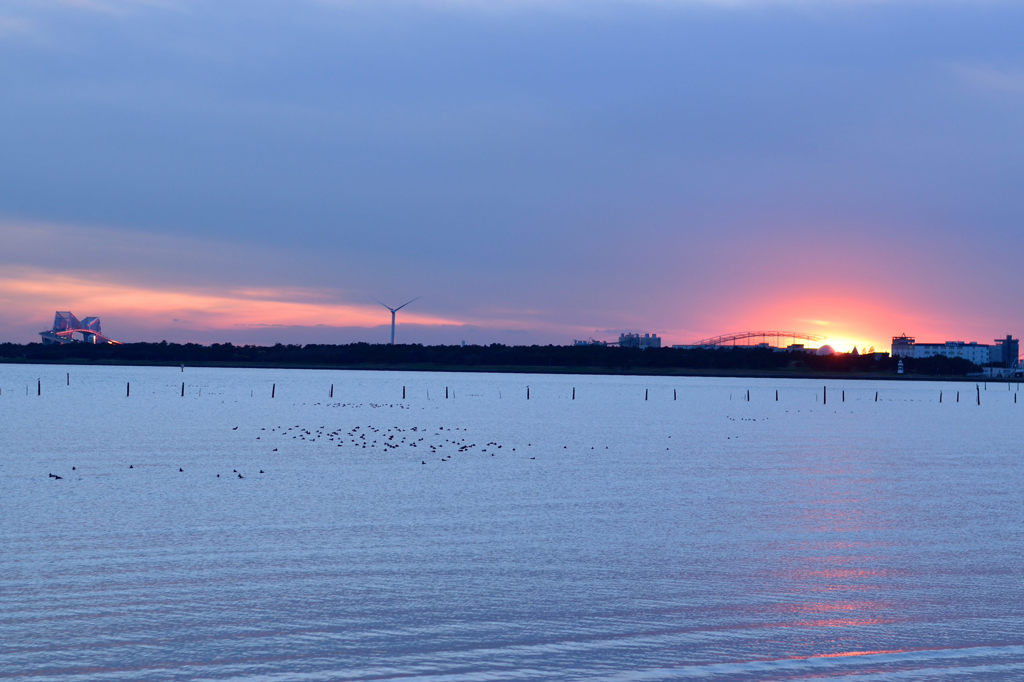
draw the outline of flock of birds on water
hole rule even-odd
[[[454,455],[475,452],[496,456],[505,446],[497,441],[488,441],[482,445],[468,440],[465,428],[440,426],[433,430],[413,426],[405,428],[396,426],[385,428],[373,426],[356,426],[347,430],[339,429],[329,430],[323,425],[311,430],[300,425],[289,426],[262,427],[255,440],[263,440],[263,436],[283,438],[309,443],[321,441],[339,448],[347,446],[359,449],[380,449],[384,451],[392,451],[404,448],[415,448],[422,451],[423,457],[430,456],[430,461],[449,462]],[[420,465],[426,465],[429,460],[421,458]],[[517,447],[510,447],[508,452],[517,452]],[[274,447],[271,452],[278,452],[280,447]],[[526,447],[532,447],[532,443],[528,443]]]
[[[384,453],[415,450],[421,467],[433,463],[448,463],[458,456],[471,454],[494,457],[504,453],[510,454],[535,447],[532,441],[514,446],[494,440],[480,443],[470,438],[468,428],[442,425],[432,428],[417,426],[402,427],[398,426],[384,427],[369,425],[330,429],[325,425],[310,428],[295,424],[259,428],[253,440],[259,444],[274,445],[266,451],[272,453],[293,454],[296,448],[318,443],[322,446],[363,450],[377,450]],[[409,409],[408,405],[401,403],[370,403],[314,402],[313,406],[385,409]],[[726,416],[730,422],[756,422],[768,419]],[[245,479],[248,475],[234,467],[229,478]],[[67,476],[50,472],[49,479],[62,480]],[[569,450],[569,444],[562,444],[559,450]],[[738,433],[726,437],[730,440],[739,438]],[[265,475],[267,470],[260,468],[257,475]],[[129,463],[126,468],[134,470],[136,465]],[[81,476],[75,465],[70,470]],[[184,467],[178,466],[178,473],[185,473]],[[537,460],[536,455],[529,455],[528,460]],[[588,450],[596,450],[599,446],[591,445]],[[230,429],[237,432],[240,426],[234,426]],[[221,473],[215,473],[216,478],[221,478]],[[608,450],[610,446],[604,445],[603,449]]]
[[[504,453],[535,452],[547,449],[532,450],[535,444],[531,442],[514,446],[494,440],[481,443],[471,438],[468,428],[442,425],[432,428],[416,426],[402,427],[398,426],[384,427],[369,425],[329,429],[324,425],[312,428],[296,424],[258,428],[253,439],[257,444],[271,446],[264,452],[290,454],[314,444],[324,447],[345,448],[349,450],[377,450],[384,453],[415,450],[421,467],[433,463],[447,463],[461,455],[475,455],[495,457]],[[232,469],[232,478],[245,479],[246,475],[236,469]],[[726,417],[731,421],[760,421],[762,419]],[[51,472],[48,477],[60,481],[65,477]],[[599,446],[591,445],[580,449],[594,451]],[[562,444],[557,450],[569,450],[569,444]],[[537,455],[529,455],[527,460],[537,460]],[[185,473],[185,468],[178,466],[178,473]],[[135,469],[135,464],[128,464],[127,469]],[[261,468],[258,475],[266,474],[266,470]],[[239,426],[233,426],[231,431],[239,431]],[[77,468],[73,465],[70,470],[77,473]],[[216,472],[216,478],[221,478],[221,474]],[[608,450],[609,446],[604,444],[603,449]],[[673,436],[667,435],[669,442]]]
[[[461,427],[439,426],[434,430],[413,426],[405,428],[394,426],[385,428],[371,425],[353,427],[348,429],[338,428],[330,430],[324,425],[310,429],[297,424],[289,426],[260,427],[254,440],[261,443],[275,444],[268,452],[279,453],[282,448],[294,450],[296,445],[318,443],[339,448],[360,449],[377,449],[388,452],[409,448],[421,451],[420,465],[427,465],[428,461],[444,463],[449,462],[457,455],[476,453],[493,457],[503,451],[512,453],[517,452],[517,446],[508,447],[494,440],[480,444],[468,438],[468,429]],[[234,468],[231,475],[240,479],[247,477],[241,472]],[[51,472],[48,477],[60,481],[65,477]],[[185,473],[184,468],[179,466],[178,473]],[[531,442],[526,444],[527,449],[534,447]],[[135,469],[134,464],[129,464],[127,469]],[[77,473],[77,467],[72,465],[71,470]],[[240,426],[235,426],[230,430],[238,431]],[[267,472],[263,469],[258,469],[261,475]],[[528,460],[536,460],[536,456],[530,456]]]

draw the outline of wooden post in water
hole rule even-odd
[[[576,391],[574,386],[572,389],[572,400],[575,400],[575,395]]]
[[[185,384],[186,383],[182,382],[181,387],[181,397],[184,397],[185,388]]]
[[[528,385],[526,388],[526,399],[529,400],[530,398],[530,388]]]
[[[673,389],[673,399],[674,401],[677,400],[677,390],[675,389]]]
[[[276,383],[272,384],[272,396],[271,394],[272,399],[275,398],[276,390]]]
[[[942,391],[940,389],[939,401],[940,405],[942,403],[943,395]]]
[[[70,376],[69,372],[67,373],[66,374],[66,385],[69,386],[70,384]]]
[[[333,382],[330,386],[329,394],[329,398],[333,398],[333,388],[334,390]]]
[[[960,393],[959,389],[956,393],[956,402],[959,403],[960,395]]]
[[[841,398],[841,402],[845,402],[845,389],[842,390]]]
[[[449,390],[447,386],[446,385],[445,392],[445,398],[448,399],[449,397]]]
[[[823,404],[827,404],[827,386],[823,386]]]
[[[406,386],[403,385],[402,390],[402,399],[404,400],[406,397]],[[429,398],[429,392],[428,394],[428,400]]]
[[[980,386],[979,388],[976,384],[977,398],[977,405],[981,406],[980,405]]]
[[[876,391],[875,394],[874,402],[877,402],[878,400],[878,391]]]
[[[41,396],[41,379],[37,379],[37,396]]]
[[[130,397],[130,382],[126,382],[126,397]]]
[[[648,393],[649,389],[645,389],[645,401],[648,400]]]
[[[778,388],[775,391],[775,401],[778,402],[779,398]]]
[[[748,388],[746,391],[746,401],[749,402],[750,400],[750,391]]]

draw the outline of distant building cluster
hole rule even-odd
[[[661,348],[661,338],[655,334],[649,333],[621,333],[617,342],[612,342],[597,340],[592,338],[585,340],[574,339],[572,346],[583,347],[605,347],[611,345],[617,345],[624,348],[637,348],[641,349],[654,348]]]
[[[1024,373],[1024,366],[1019,362],[1020,342],[1008,334],[988,345],[976,342],[948,341],[941,343],[918,343],[915,338],[903,334],[892,338],[891,356],[895,358],[926,358],[938,356],[963,359],[983,368],[988,376],[1016,376]],[[836,352],[830,345],[808,348],[796,340],[824,341],[822,337],[798,332],[786,331],[746,331],[707,338],[690,345],[672,345],[673,349],[697,349],[762,348],[777,352],[804,352],[830,356]],[[620,335],[618,341],[574,340],[573,346],[618,346],[626,348],[661,348],[661,338],[655,334],[627,332]],[[871,348],[866,353],[880,359],[890,355]],[[861,355],[855,347],[850,355]],[[786,341],[792,341],[787,345],[782,345]]]
[[[904,335],[893,337],[891,352],[893,357],[908,358],[924,358],[938,356],[964,359],[980,366],[993,365],[1005,368],[1014,368],[1018,366],[1019,348],[1019,341],[1008,334],[1004,339],[996,339],[993,344],[980,344],[976,342],[948,341],[941,343],[918,343],[915,338]]]
[[[69,311],[56,311],[52,329],[40,332],[41,339],[43,344],[89,343],[94,344],[102,343],[113,344],[119,343],[102,334],[100,318],[93,316],[80,320]],[[75,334],[79,334],[81,336],[76,339]]]
[[[618,346],[622,347],[646,349],[649,348],[661,348],[661,339],[656,334],[646,333],[642,334],[636,333],[624,333],[619,336]]]

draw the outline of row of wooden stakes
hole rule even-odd
[[[976,404],[981,405],[981,385],[976,383]],[[828,403],[828,393],[827,386],[823,386],[822,395],[823,405]],[[445,386],[445,399],[454,398],[454,390],[450,392],[449,387]],[[276,383],[272,383],[271,398],[276,398]],[[180,396],[185,397],[185,382],[181,382]],[[402,399],[405,400],[407,396],[407,387],[402,385]],[[37,395],[41,395],[41,379],[37,379]],[[332,382],[329,389],[329,397],[334,398],[334,385]],[[126,397],[130,397],[130,382],[126,382]],[[751,398],[749,388],[745,393],[745,401],[749,402]],[[572,386],[571,399],[576,400],[576,388]],[[943,391],[939,390],[938,403],[943,403]],[[530,399],[530,386],[526,386],[526,400]],[[841,402],[845,402],[845,389],[841,389]],[[649,389],[645,389],[644,398],[646,402],[649,398]],[[775,401],[779,402],[779,392],[776,388],[774,396]],[[70,386],[70,373],[66,374],[66,385]],[[878,402],[879,392],[875,390],[874,397],[874,402]],[[956,391],[956,402],[960,403],[960,391]],[[673,400],[677,400],[677,389],[673,389]],[[1017,392],[1014,391],[1014,403],[1017,403]],[[1009,391],[1011,385],[1008,381],[1007,385]],[[0,388],[0,395],[2,395],[2,388]]]

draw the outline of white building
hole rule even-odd
[[[938,356],[964,359],[979,366],[998,364],[1005,367],[1016,367],[1019,350],[1019,341],[1008,334],[1005,339],[997,339],[994,344],[980,344],[976,342],[948,341],[941,343],[919,343],[912,337],[902,335],[892,338],[892,357],[923,358]]]

